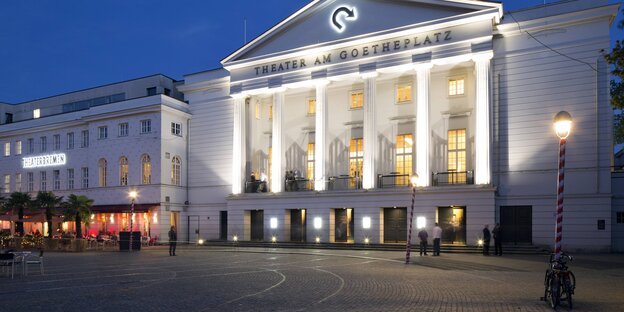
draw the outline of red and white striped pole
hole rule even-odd
[[[559,155],[557,193],[556,228],[555,251],[555,259],[559,260],[561,256],[563,212],[563,207],[564,198],[563,194],[564,190],[565,162],[565,150],[567,139],[571,131],[572,117],[567,111],[560,111],[555,117],[554,123],[556,133],[560,140],[559,143]]]
[[[415,201],[416,187],[417,179],[417,175],[415,175],[415,176],[411,178],[412,186],[412,194],[411,209],[409,222],[409,226],[407,242],[406,251],[406,264],[409,264],[410,260],[411,248],[411,242],[413,223],[413,216]]]

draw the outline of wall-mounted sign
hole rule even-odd
[[[42,167],[57,166],[66,165],[66,154],[62,153],[58,154],[40,155],[41,156],[25,157],[23,159],[23,169]]]
[[[357,20],[357,15],[356,8],[354,7],[341,6],[334,10],[330,18],[330,25],[338,32],[342,32],[345,30],[347,21],[353,21]]]

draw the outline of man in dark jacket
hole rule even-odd
[[[177,239],[177,233],[175,227],[176,226],[171,226],[171,228],[169,232],[168,231],[169,241],[169,252],[170,256],[175,256],[176,245]]]
[[[427,230],[426,232],[425,228],[421,228],[423,229],[418,233],[418,237],[420,238],[420,256],[422,256],[424,251],[424,255],[427,255],[428,235]]]
[[[483,255],[489,255],[489,251],[491,236],[489,229],[489,225],[486,224],[483,230]]]
[[[492,235],[494,240],[495,248],[495,255],[500,256],[502,256],[502,237],[501,228],[499,223],[497,223],[495,227],[492,231]]]

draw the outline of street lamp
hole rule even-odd
[[[554,126],[556,134],[559,138],[559,153],[558,176],[557,201],[556,231],[555,250],[555,259],[559,261],[561,254],[562,229],[563,213],[563,201],[564,181],[565,159],[565,146],[567,138],[571,132],[572,118],[570,114],[565,111],[561,111],[554,117]]]
[[[414,208],[416,189],[418,178],[418,174],[414,174],[411,178],[410,180],[412,185],[412,194],[411,209],[409,223],[409,227],[407,243],[406,250],[406,264],[409,264],[410,260],[411,246],[411,240],[412,234],[413,220]]]
[[[129,196],[131,199],[131,209],[130,228],[130,234],[129,247],[129,251],[133,251],[133,218],[134,214],[135,200],[137,196],[137,192],[135,191],[131,191],[129,192]]]

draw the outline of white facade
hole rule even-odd
[[[564,109],[574,117],[574,127],[567,150],[564,226],[564,249],[610,250],[611,244],[612,208],[611,175],[611,112],[608,100],[608,70],[601,53],[609,49],[609,28],[618,8],[603,1],[570,1],[504,14],[501,4],[477,1],[448,1],[361,1],[354,4],[338,1],[314,1],[222,61],[224,69],[188,75],[180,89],[184,93],[192,112],[190,212],[204,216],[212,238],[253,240],[312,241],[362,243],[384,243],[405,241],[412,193],[405,180],[410,174],[418,174],[414,217],[425,217],[429,228],[437,221],[443,224],[447,243],[475,245],[484,224],[503,223],[509,243],[552,244],[554,235],[558,140],[552,129],[553,116]],[[298,171],[299,180],[285,182],[290,171]],[[407,86],[410,90],[407,101],[398,99]],[[249,183],[255,178],[266,175],[269,181]],[[466,143],[459,149],[450,136]],[[349,107],[353,101],[362,103],[360,108]],[[409,164],[398,169],[408,155]],[[404,149],[406,140],[410,141],[407,153]]]

